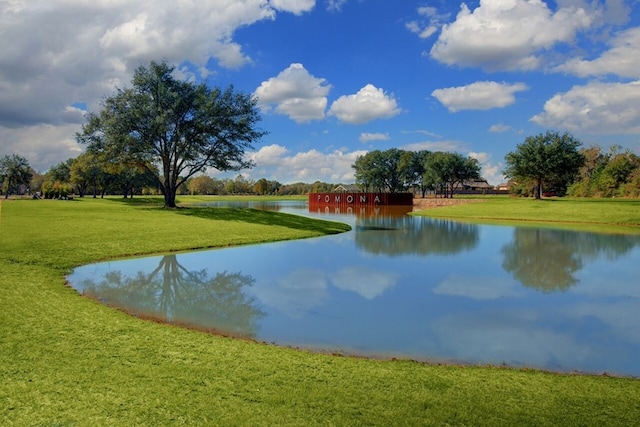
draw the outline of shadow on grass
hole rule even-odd
[[[112,202],[116,202],[128,205],[137,206],[162,207],[164,204],[164,198],[161,196],[138,196],[133,198],[115,197],[105,197],[104,199]]]
[[[187,208],[181,208],[175,211],[178,214],[189,216],[193,216],[212,220],[227,221],[245,222],[253,224],[258,224],[284,227],[294,229],[311,231],[323,234],[327,233],[331,234],[335,234],[351,230],[350,226],[341,223],[312,219],[296,215],[276,212],[245,208],[219,207],[210,207],[204,208],[191,207]]]

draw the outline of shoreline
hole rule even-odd
[[[476,203],[485,202],[485,200],[477,199],[463,199],[441,198],[413,198],[413,212],[430,209],[467,204],[472,203]]]

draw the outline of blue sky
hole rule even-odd
[[[241,173],[250,179],[274,179],[284,183],[303,181],[353,182],[352,163],[368,151],[395,147],[410,150],[453,151],[479,158],[483,176],[495,185],[503,181],[504,156],[527,137],[550,130],[569,131],[587,146],[617,144],[640,155],[640,2],[636,0],[559,0],[487,0],[477,1],[299,0],[131,1],[117,0],[0,0],[0,155],[20,153],[40,172],[83,151],[72,138],[83,122],[85,112],[99,110],[100,100],[130,83],[134,68],[151,60],[165,60],[177,66],[176,76],[223,87],[229,85],[258,97],[262,111],[261,128],[269,132],[248,155],[258,166]],[[210,171],[213,177],[232,177],[238,174]]]

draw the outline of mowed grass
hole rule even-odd
[[[345,225],[237,208],[160,210],[153,199],[128,201],[87,199],[70,201],[12,201],[0,203],[0,424],[4,426],[69,426],[262,425],[303,426],[312,425],[364,426],[467,425],[539,426],[550,425],[640,425],[640,383],[637,379],[559,374],[492,367],[427,365],[408,361],[382,361],[324,355],[202,333],[138,319],[78,295],[64,284],[64,276],[75,266],[93,261],[125,256],[313,236],[344,231]]]
[[[416,215],[472,221],[525,225],[546,226],[557,228],[567,228],[598,232],[604,232],[640,234],[640,199],[544,198],[540,200],[525,198],[516,198],[503,196],[493,197],[477,197],[473,200],[481,202],[444,207],[417,212]]]

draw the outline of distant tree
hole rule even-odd
[[[259,195],[266,195],[270,193],[270,186],[269,181],[264,178],[260,178],[254,185],[254,192]]]
[[[545,183],[560,194],[564,194],[567,188],[575,179],[584,162],[584,156],[579,150],[582,143],[568,133],[561,134],[557,132],[547,131],[546,133],[527,137],[523,143],[517,146],[516,151],[508,153],[505,158],[506,163],[505,176],[515,179],[534,179],[536,184],[534,193],[536,199],[541,199]]]
[[[75,160],[74,158],[70,158],[65,161],[56,164],[50,167],[50,168],[46,173],[47,179],[54,182],[58,181],[62,183],[71,183],[71,167]]]
[[[187,187],[190,195],[209,195],[218,194],[218,187],[214,179],[207,175],[204,174],[194,177],[187,181]]]
[[[427,157],[432,153],[426,150],[416,152],[412,151],[403,151],[401,154],[399,165],[401,177],[404,183],[404,187],[407,189],[413,188],[419,190],[423,198],[426,192],[426,188],[423,184],[423,177],[426,171],[425,166]]]
[[[176,207],[175,198],[179,188],[189,178],[209,167],[223,171],[247,168],[254,164],[244,159],[245,150],[250,148],[266,133],[255,128],[260,118],[256,99],[249,95],[237,92],[231,87],[223,91],[218,88],[210,89],[204,84],[197,85],[192,83],[178,80],[172,75],[174,68],[165,63],[152,62],[147,66],[141,66],[135,71],[132,88],[118,89],[116,94],[105,99],[100,112],[89,114],[88,121],[77,135],[77,140],[100,152],[121,153],[134,161],[155,179],[164,196],[164,206],[168,208]]]
[[[425,173],[423,181],[423,185],[434,188],[442,193],[445,197],[453,197],[454,191],[463,185],[461,184],[467,180],[480,178],[480,172],[481,168],[476,158],[466,157],[458,153],[444,152],[436,152],[426,157],[425,164]]]
[[[108,169],[113,178],[112,184],[120,189],[118,193],[122,194],[124,198],[130,197],[132,198],[137,191],[148,186],[152,186],[155,182],[152,177],[153,176],[146,171],[156,169],[152,166],[146,169],[137,163],[130,161],[111,165],[113,166]]]
[[[32,176],[32,170],[26,158],[16,154],[11,154],[0,157],[0,187],[5,194],[5,198],[8,198],[11,193],[18,193],[20,189],[20,186],[29,186]]]
[[[602,171],[602,179],[606,187],[617,190],[622,184],[627,183],[633,172],[640,167],[640,158],[629,151],[616,154],[609,161]]]
[[[81,197],[83,197],[91,185],[93,188],[93,197],[96,198],[97,188],[97,184],[98,178],[102,170],[102,167],[97,156],[89,152],[85,152],[74,159],[74,160],[70,168],[70,182],[75,186],[77,194]]]
[[[31,177],[30,185],[30,189],[32,193],[38,192],[42,192],[42,185],[46,180],[46,179],[45,175],[39,173],[32,169],[31,168],[32,179]],[[1,185],[0,183],[0,187],[1,189]]]
[[[385,151],[375,150],[357,158],[355,162],[352,166],[355,171],[356,184],[368,190],[379,191],[400,192],[405,190],[405,181],[401,162],[403,154],[403,150],[393,148]]]

